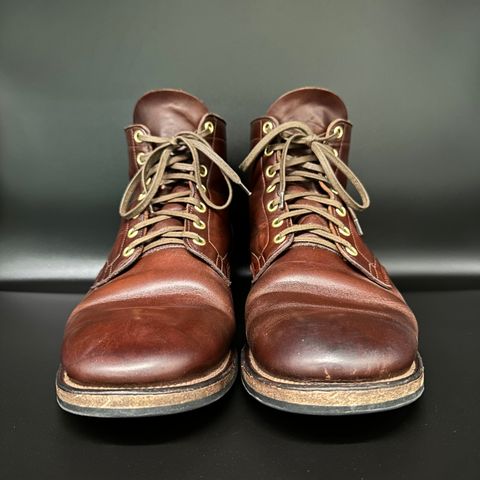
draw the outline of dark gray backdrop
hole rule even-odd
[[[269,104],[286,90],[307,85],[326,86],[343,96],[354,124],[351,164],[368,188],[374,205],[361,218],[368,241],[402,287],[463,286],[480,285],[479,221],[480,179],[478,128],[480,72],[480,2],[424,1],[174,1],[0,1],[0,284],[5,288],[85,288],[99,269],[113,240],[118,222],[117,205],[126,181],[126,151],[122,128],[130,122],[134,101],[147,90],[162,87],[182,88],[196,95],[229,122],[229,161],[236,166],[247,152],[249,120],[264,113]],[[245,273],[246,246],[245,199],[237,189],[236,246]]]
[[[478,479],[480,470],[480,435],[478,357],[480,282],[480,156],[478,123],[480,75],[480,1],[377,0],[204,1],[66,0],[0,0],[0,288],[15,291],[0,292],[0,479],[22,478],[77,479],[295,479]],[[248,150],[249,119],[264,113],[269,104],[284,91],[304,85],[321,85],[338,92],[347,102],[354,125],[351,164],[370,191],[374,206],[360,217],[369,242],[404,290],[433,290],[407,292],[406,297],[420,323],[420,347],[426,366],[426,391],[422,398],[409,407],[379,415],[337,418],[315,418],[291,415],[269,409],[250,399],[238,381],[226,398],[209,407],[178,416],[119,421],[75,417],[60,410],[55,403],[54,383],[64,322],[106,257],[118,226],[117,205],[127,180],[126,151],[122,128],[130,122],[134,101],[147,90],[160,87],[183,88],[198,96],[229,121],[229,161],[236,166]],[[233,282],[238,324],[237,348],[243,344],[242,307],[248,289],[246,197],[237,190],[234,212],[236,275]]]

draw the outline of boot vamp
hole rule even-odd
[[[327,249],[300,245],[291,248],[271,265],[253,286],[247,302],[247,336],[252,355],[259,368],[270,374],[281,378],[320,381],[340,381],[379,380],[395,377],[409,370],[415,359],[417,351],[417,324],[414,316],[396,288],[386,289],[376,284],[352,268],[338,255]]]
[[[162,249],[145,254],[131,269],[101,287],[90,292],[72,313],[66,327],[62,356],[62,365],[71,378],[80,382],[94,385],[117,384],[138,384],[186,381],[215,369],[228,353],[234,332],[234,317],[230,292],[225,281],[205,263],[189,254],[183,247]]]

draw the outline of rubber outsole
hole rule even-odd
[[[175,414],[192,410],[208,405],[218,400],[225,395],[234,383],[238,369],[235,353],[230,353],[222,365],[209,375],[180,384],[171,384],[167,386],[127,387],[92,386],[82,385],[71,380],[61,366],[57,372],[56,385],[57,402],[62,409],[70,413],[83,416],[113,418],[154,416]]]
[[[422,394],[424,390],[424,372],[421,358],[418,354],[415,362],[407,373],[395,378],[371,382],[341,383],[335,382],[308,382],[304,383],[274,377],[261,371],[247,349],[242,352],[242,381],[248,393],[261,403],[279,410],[295,413],[311,415],[323,415],[327,416],[361,414],[386,411],[403,407],[417,400]]]

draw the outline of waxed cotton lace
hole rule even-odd
[[[292,219],[292,225],[281,230],[275,238],[276,243],[282,243],[288,234],[294,234],[293,242],[306,241],[328,247],[338,251],[337,244],[344,246],[349,251],[357,252],[346,238],[350,234],[349,230],[342,220],[328,211],[329,206],[335,208],[339,217],[346,217],[346,207],[350,212],[357,230],[362,234],[355,212],[365,210],[370,204],[368,193],[358,178],[352,171],[337,155],[330,142],[338,138],[338,131],[333,127],[332,133],[316,135],[304,122],[292,121],[281,124],[271,130],[259,141],[240,165],[240,169],[247,170],[260,155],[270,155],[277,151],[279,161],[269,167],[269,177],[273,178],[266,190],[270,192],[278,188],[276,199],[267,206],[270,211],[275,211],[279,208],[281,212],[271,224],[275,227],[280,227],[285,220]],[[295,220],[310,214],[315,214],[336,225],[342,234],[333,233],[327,226],[314,223],[295,223]],[[305,185],[316,181],[321,188],[315,191],[287,192],[287,186],[295,182]],[[361,198],[358,202],[346,190],[338,179],[334,169],[343,174]]]
[[[206,242],[197,232],[186,230],[186,220],[190,220],[196,225],[203,225],[201,220],[193,211],[188,213],[187,208],[190,204],[197,212],[205,212],[207,207],[218,210],[227,208],[232,200],[232,182],[241,186],[247,191],[236,172],[217,154],[204,138],[212,132],[206,128],[197,132],[182,132],[172,137],[159,137],[138,132],[138,140],[156,145],[151,152],[144,154],[144,162],[132,178],[124,193],[120,204],[119,213],[124,219],[134,219],[148,210],[149,214],[147,218],[138,222],[129,232],[130,237],[136,236],[140,230],[147,228],[146,234],[133,240],[129,245],[129,253],[142,244],[144,251],[163,245],[184,244],[184,240],[188,238],[200,245]],[[202,182],[202,169],[207,170],[200,162],[201,153],[220,169],[228,188],[228,196],[224,204],[217,205],[208,197],[206,188]],[[168,225],[158,228],[149,228],[167,219],[177,219],[184,222],[177,225]],[[185,204],[185,209],[167,209],[161,208],[169,204]],[[201,200],[195,197],[189,185],[190,181],[195,186]],[[187,188],[175,190],[176,185],[183,185]]]

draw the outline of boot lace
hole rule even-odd
[[[292,225],[281,230],[274,238],[275,243],[282,243],[289,234],[294,234],[293,242],[310,242],[338,251],[338,245],[342,245],[350,254],[357,255],[356,250],[346,237],[350,236],[350,231],[341,218],[346,217],[348,208],[360,236],[362,232],[355,211],[365,210],[370,204],[368,193],[358,178],[340,158],[330,143],[340,136],[341,128],[338,124],[330,133],[316,135],[306,123],[291,120],[271,130],[259,141],[240,165],[240,169],[247,170],[260,155],[270,156],[277,151],[279,161],[267,168],[265,177],[273,179],[267,187],[267,192],[271,192],[278,188],[277,197],[266,206],[271,213],[279,208],[281,212],[272,223],[272,227],[279,228],[287,218],[292,220]],[[360,198],[359,202],[350,195],[339,181],[334,169],[343,174],[351,183]],[[310,214],[315,214],[325,219],[325,225],[314,223],[299,223],[300,218]],[[338,227],[339,234],[327,226],[329,221]],[[304,187],[297,191],[287,188],[293,184]],[[337,216],[330,214],[328,207],[335,208]],[[310,188],[312,183],[321,188]]]
[[[120,216],[126,219],[135,219],[145,213],[145,217],[136,223],[127,233],[130,238],[137,236],[141,230],[146,229],[146,233],[132,241],[128,247],[128,253],[133,252],[135,248],[142,246],[144,251],[163,245],[184,244],[184,240],[189,238],[198,245],[205,245],[205,239],[195,232],[186,230],[186,220],[191,220],[198,229],[205,229],[205,224],[194,211],[204,213],[208,207],[217,210],[225,209],[230,205],[232,198],[232,182],[244,187],[238,175],[213,149],[205,139],[211,132],[208,127],[196,132],[182,132],[172,137],[162,137],[145,134],[140,131],[136,132],[139,141],[148,142],[156,147],[144,156],[144,162],[132,178],[123,195],[119,209]],[[224,204],[217,205],[207,196],[207,190],[202,181],[207,171],[206,167],[200,163],[200,154],[202,154],[220,169],[228,188],[228,195]],[[169,219],[181,220],[178,224],[168,224],[152,228],[161,222]],[[184,209],[174,209],[164,208],[170,204],[184,205]],[[194,188],[198,191],[200,199],[196,198]],[[194,208],[188,211],[189,204]],[[175,188],[181,186],[185,188]]]

